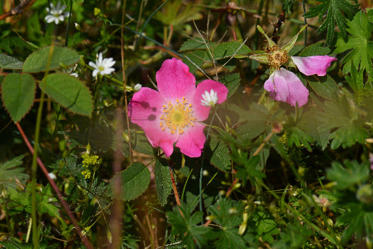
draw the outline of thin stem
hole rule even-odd
[[[37,157],[39,145],[39,140],[41,121],[43,107],[44,99],[44,93],[42,90],[41,94],[39,106],[38,108],[36,124],[35,130],[34,151],[32,163],[32,180],[31,184],[32,192],[32,232],[33,248],[38,249],[39,247],[39,241],[38,226],[37,211],[36,192],[36,188],[37,166]]]
[[[111,249],[119,249],[121,245],[122,225],[123,204],[120,198],[121,196],[121,192],[122,186],[120,174],[121,169],[121,165],[123,161],[122,150],[123,148],[121,136],[123,131],[123,114],[119,106],[116,111],[116,126],[115,147],[113,167],[114,176],[112,188],[113,192],[114,199],[113,203],[112,214],[110,225],[112,236],[112,240]]]
[[[69,14],[68,19],[68,23],[66,28],[65,41],[65,46],[68,46],[69,31],[70,27],[72,12],[72,0],[70,0],[69,3],[70,3]]]
[[[61,204],[65,210],[70,219],[73,224],[77,234],[79,235],[83,243],[87,249],[93,249],[93,247],[91,243],[88,239],[82,232],[81,228],[80,228],[76,219],[70,209],[68,204],[64,199],[62,194],[58,188],[56,184],[52,178],[50,178],[49,173],[45,166],[39,157],[37,157],[37,162],[50,184],[54,191],[55,191],[58,198]],[[15,124],[21,135],[26,145],[31,153],[34,154],[34,150],[31,144],[28,139],[19,123]]]

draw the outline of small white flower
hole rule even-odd
[[[133,89],[135,90],[133,91],[139,91],[142,87],[142,85],[138,83],[138,84],[135,85]]]
[[[64,21],[64,18],[68,16],[68,12],[64,13],[64,11],[66,7],[65,5],[61,5],[61,4],[59,1],[55,7],[53,3],[51,3],[49,8],[48,6],[46,9],[48,13],[48,14],[45,18],[46,22],[49,23],[55,22],[55,24],[57,24]]]
[[[50,178],[54,180],[55,178],[56,180],[56,175],[54,173],[50,173],[48,174]]]
[[[217,102],[218,101],[218,97],[217,92],[215,92],[212,88],[209,93],[207,90],[202,94],[202,99],[201,101],[202,105],[206,106],[210,106],[210,107],[214,106]]]
[[[112,59],[114,58],[102,58],[102,53],[99,53],[98,55],[95,63],[93,62],[89,62],[89,66],[93,67],[94,69],[92,73],[92,76],[96,78],[97,74],[103,75],[110,74],[116,70],[112,67],[115,63],[116,62]]]

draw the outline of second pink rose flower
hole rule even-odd
[[[285,69],[282,66],[286,64],[291,67],[296,67],[302,73],[307,76],[313,75],[324,76],[331,63],[337,59],[327,55],[303,57],[293,56],[289,56],[288,54],[295,44],[299,34],[301,33],[306,26],[284,46],[280,48],[277,44],[270,39],[260,26],[258,26],[258,30],[266,37],[269,47],[265,53],[255,54],[249,57],[253,59],[265,64],[269,64],[271,68],[271,74],[264,84],[264,89],[269,92],[274,99],[278,101],[285,102],[291,105],[300,107],[304,105],[308,102],[309,91],[303,84],[299,78],[292,72]]]

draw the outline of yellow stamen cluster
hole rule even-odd
[[[162,106],[162,114],[160,118],[160,126],[163,132],[168,129],[171,134],[176,134],[174,133],[182,134],[184,133],[184,129],[190,126],[193,127],[196,120],[193,114],[192,104],[189,104],[184,97],[181,100],[177,99],[175,103],[167,102],[169,103]]]
[[[277,46],[273,46],[267,50],[268,57],[268,61],[271,67],[278,69],[280,68],[280,66],[288,62],[289,58],[287,51],[283,50],[282,50]]]

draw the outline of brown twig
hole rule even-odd
[[[32,5],[36,0],[24,0],[22,1],[21,1],[19,5],[18,5],[14,8],[7,12],[1,15],[0,16],[0,20],[2,20],[8,17],[12,16],[17,15],[23,12],[25,8]]]
[[[277,23],[274,26],[274,30],[272,36],[272,40],[276,43],[278,42],[279,38],[279,31],[282,25],[285,21],[285,13],[283,10],[282,13],[279,15]]]
[[[45,166],[39,157],[38,156],[37,161],[37,162],[43,172],[48,180],[51,186],[54,190],[60,202],[70,219],[74,226],[77,233],[80,237],[82,241],[86,248],[91,249],[93,249],[93,246],[86,236],[83,234],[74,215],[70,209],[68,204],[64,199],[62,194],[58,188],[56,184],[52,178],[50,178],[49,173]],[[23,130],[19,123],[15,123],[17,128],[19,131],[23,139],[31,153],[33,154],[34,152],[33,148]]]
[[[112,214],[111,218],[110,225],[112,236],[112,241],[111,248],[116,249],[120,248],[121,244],[122,223],[123,205],[121,199],[121,189],[122,187],[120,173],[121,169],[121,165],[123,161],[122,149],[123,149],[122,141],[123,125],[123,114],[119,106],[116,111],[116,123],[115,146],[114,159],[113,166],[114,178],[112,188],[114,198],[112,210]]]
[[[124,51],[124,26],[125,28],[124,22],[125,18],[126,0],[123,0],[122,12],[121,27],[121,57],[122,77],[124,93],[125,114],[126,118],[126,122],[128,134],[129,154],[129,159],[131,163],[133,158],[131,134],[129,121],[128,110],[128,100],[126,90],[125,91],[127,84],[125,71],[125,67],[124,56],[125,56]]]

